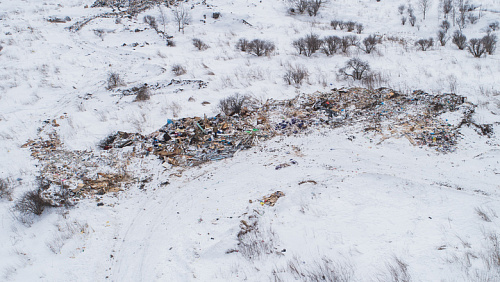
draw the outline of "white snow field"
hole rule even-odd
[[[476,59],[466,48],[460,51],[451,39],[442,47],[435,37],[444,18],[441,0],[431,0],[424,20],[419,0],[331,0],[323,2],[317,16],[289,13],[293,1],[271,0],[186,1],[175,5],[191,14],[189,23],[179,32],[172,10],[177,8],[162,1],[129,18],[124,6],[119,16],[97,17],[75,31],[69,28],[84,20],[113,11],[112,7],[92,7],[93,0],[0,1],[0,185],[0,242],[0,281],[500,281],[500,49]],[[471,118],[476,124],[489,124],[494,133],[482,136],[474,126],[462,126],[455,151],[443,153],[426,146],[414,146],[405,138],[382,138],[355,125],[334,128],[317,127],[303,133],[276,136],[230,158],[191,167],[166,166],[156,155],[132,157],[118,150],[101,151],[98,143],[118,131],[151,134],[173,119],[220,115],[219,101],[236,93],[250,96],[261,103],[344,87],[386,87],[407,95],[418,89],[433,95],[455,93],[477,106]],[[55,133],[65,151],[81,155],[76,163],[54,163],[53,170],[75,167],[79,161],[112,164],[126,172],[133,180],[120,191],[74,198],[74,207],[47,207],[42,214],[25,219],[15,208],[27,192],[37,190],[37,177],[50,161],[34,158],[26,144],[29,140],[48,139]],[[319,51],[308,57],[300,54],[291,43],[309,34],[366,37],[375,33],[381,41],[370,55],[355,46],[329,57]],[[467,39],[485,37],[488,25],[500,21],[500,0],[469,0],[474,6],[462,30]],[[367,61],[376,78],[372,84],[339,76],[339,71],[351,57]],[[256,56],[236,49],[239,38],[269,40],[275,44],[275,51],[266,56]],[[296,66],[305,68],[309,74],[302,84],[288,85],[283,78],[286,71]],[[330,27],[331,20],[354,21],[365,26],[360,34]],[[121,90],[150,85],[151,99],[141,102]],[[417,23],[402,25],[398,5],[413,7]],[[107,89],[109,74],[117,73],[124,84],[114,89]],[[261,204],[260,200],[280,190],[284,195],[273,205]],[[414,42],[432,37],[435,45],[421,52]],[[143,20],[147,14],[157,19],[159,34]],[[210,47],[205,50],[196,50],[191,40],[198,38]],[[94,174],[112,171],[111,165],[88,168]],[[461,120],[453,113],[442,117],[455,126]],[[460,27],[450,16],[449,37]],[[177,63],[187,70],[178,76],[171,69]],[[168,46],[161,33],[171,36],[175,46]],[[500,37],[500,29],[493,29],[489,35]],[[206,82],[202,88],[191,80]],[[275,169],[284,162],[292,165]],[[69,190],[78,185],[69,181]]]

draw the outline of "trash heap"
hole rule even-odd
[[[62,187],[71,191],[70,196],[76,198],[120,191],[136,180],[127,167],[135,160],[153,154],[161,159],[165,168],[176,166],[188,167],[231,157],[240,150],[247,149],[261,142],[280,135],[292,135],[304,133],[319,128],[335,128],[347,126],[362,134],[370,135],[370,138],[380,137],[380,142],[390,138],[406,138],[413,146],[429,146],[440,152],[453,152],[460,134],[459,130],[463,125],[472,126],[481,135],[492,135],[493,126],[473,123],[472,117],[476,106],[466,101],[464,97],[453,94],[433,95],[420,91],[416,91],[410,94],[402,94],[387,88],[372,90],[360,88],[334,89],[326,93],[303,94],[288,100],[269,100],[260,106],[255,103],[244,106],[237,114],[229,116],[223,115],[186,118],[174,120],[168,119],[166,124],[157,131],[146,136],[136,133],[118,132],[109,136],[98,144],[101,150],[66,150],[57,133],[58,124],[56,120],[47,120],[40,129],[38,139],[30,140],[22,146],[31,150],[31,156],[40,162],[40,177],[50,182],[52,187]],[[461,121],[454,126],[441,116],[452,111]],[[298,163],[291,158],[290,161],[276,166],[277,171]]]

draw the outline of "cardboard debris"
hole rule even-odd
[[[278,191],[268,196],[263,197],[263,200],[260,201],[261,205],[265,205],[274,206],[279,198],[285,196],[284,192]]]

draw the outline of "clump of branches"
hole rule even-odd
[[[294,85],[298,86],[302,84],[305,79],[309,76],[309,72],[308,71],[304,66],[299,65],[293,66],[288,64],[285,74],[283,78],[286,83],[290,85],[294,84]]]
[[[273,42],[267,40],[255,39],[251,41],[248,40],[244,38],[240,38],[236,44],[236,48],[241,51],[249,53],[260,57],[261,56],[267,56],[271,55],[274,51],[275,50],[275,46]]]
[[[36,216],[40,216],[42,214],[46,207],[52,207],[54,206],[51,201],[44,197],[42,193],[50,187],[50,181],[49,181],[41,177],[37,179],[37,189],[26,192],[15,204],[13,209],[21,215],[21,218]]]
[[[149,88],[147,84],[142,85],[144,86],[139,87],[136,91],[136,97],[134,101],[145,101],[150,99],[150,93]]]
[[[434,41],[433,38],[428,38],[430,39],[420,39],[415,42],[415,46],[417,46],[420,50],[425,51],[427,50],[434,45]]]
[[[446,20],[445,20],[441,23],[440,27],[446,34],[447,32],[448,31],[450,27],[450,23]]]
[[[497,40],[497,36],[494,34],[489,33],[480,40],[482,41],[486,52],[490,55],[492,55],[494,52],[496,48]]]
[[[482,40],[478,38],[473,38],[469,40],[469,44],[467,46],[468,50],[474,57],[479,58],[484,54],[486,53],[486,49],[485,49],[483,40]]]
[[[241,114],[243,110],[250,105],[251,105],[251,97],[247,95],[241,95],[237,93],[221,100],[220,99],[218,106],[219,110],[227,116],[232,116],[237,114]]]
[[[358,46],[359,42],[357,36],[353,35],[348,35],[343,37],[342,36],[341,42],[341,46],[340,46],[343,53],[347,53],[350,46]]]
[[[322,41],[317,34],[310,34],[305,37],[294,41],[293,41],[292,45],[296,48],[299,53],[309,57],[313,54],[320,49],[323,43]]]
[[[465,49],[465,48],[467,45],[467,39],[465,35],[461,32],[458,30],[456,30],[453,35],[452,38],[452,42],[461,50]]]
[[[156,18],[150,15],[145,15],[143,19],[145,23],[146,23],[152,28],[156,31],[158,31],[158,25],[156,21]]]
[[[111,90],[117,87],[124,86],[125,86],[125,84],[122,79],[121,79],[119,74],[115,72],[110,72],[107,79],[107,85],[106,89],[109,90]]]
[[[380,38],[375,35],[370,35],[364,39],[361,44],[358,45],[360,49],[361,49],[368,54],[369,54],[375,50],[377,44],[380,43]]]
[[[441,46],[445,46],[449,38],[447,35],[445,30],[442,29],[438,31],[437,35],[438,41],[439,41]]]
[[[210,47],[201,40],[197,38],[195,38],[191,41],[193,42],[193,46],[199,50],[201,51],[205,50],[209,48]]]
[[[0,179],[0,199],[5,199],[12,200],[12,187],[10,186],[8,181],[4,179]]]
[[[346,78],[350,77],[354,80],[361,80],[366,77],[367,73],[370,71],[370,67],[368,62],[360,60],[359,58],[353,58],[346,62],[346,63],[344,67],[340,69],[339,70],[339,74],[344,77]]]
[[[411,274],[409,273],[408,264],[401,259],[395,256],[393,259],[393,262],[386,263],[386,268],[387,268],[386,272],[381,274],[377,281],[383,282],[381,281],[388,282],[411,282],[412,280]]]
[[[179,76],[185,74],[187,72],[184,66],[183,66],[179,64],[174,64],[171,69],[173,73],[177,76]]]
[[[318,13],[320,9],[323,5],[324,4],[324,0],[291,0],[292,6],[289,10],[291,14],[296,14],[294,13],[303,14],[304,14],[306,11],[309,16],[317,16]]]
[[[332,55],[338,52],[338,51],[341,47],[341,43],[342,41],[340,37],[336,36],[328,36],[324,38],[323,37],[321,51],[328,56]]]

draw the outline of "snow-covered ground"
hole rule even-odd
[[[352,281],[447,281],[500,281],[500,151],[498,134],[500,107],[500,51],[478,59],[449,42],[444,47],[436,45],[428,51],[419,51],[414,42],[421,38],[435,37],[443,16],[434,0],[424,21],[417,1],[412,2],[417,18],[416,26],[401,25],[397,7],[407,1],[368,1],[330,0],[315,17],[288,14],[286,0],[187,2],[192,22],[179,33],[170,8],[156,6],[131,18],[96,18],[75,33],[66,28],[90,16],[112,11],[108,8],[84,8],[94,1],[4,1],[0,2],[0,102],[0,179],[7,179],[13,189],[11,201],[0,197],[0,280],[15,281],[302,281],[333,272]],[[34,189],[40,165],[22,145],[39,136],[46,120],[56,120],[60,126],[54,128],[67,150],[95,150],[98,142],[115,131],[150,133],[159,129],[169,119],[218,114],[218,100],[236,93],[250,95],[260,101],[294,98],[297,94],[363,85],[337,76],[338,70],[353,56],[366,61],[385,80],[380,85],[405,93],[418,89],[435,94],[454,92],[477,105],[473,119],[480,124],[493,124],[493,137],[479,136],[472,128],[464,127],[456,152],[446,154],[413,146],[405,138],[371,142],[371,136],[349,126],[330,130],[318,128],[304,135],[279,136],[228,159],[188,169],[163,167],[155,156],[132,159],[127,172],[139,180],[149,179],[120,192],[84,199],[71,209],[49,208],[29,226],[19,223],[11,209],[24,193]],[[310,33],[341,36],[354,34],[329,27],[332,19],[361,22],[365,28],[359,39],[375,33],[383,38],[375,53],[367,54],[351,46],[349,54],[300,56],[291,42]],[[133,96],[122,96],[118,90],[106,90],[108,75],[117,72],[129,88],[144,85],[167,84],[173,79],[207,81],[207,87],[171,85],[151,92],[151,100],[136,103]],[[486,25],[500,19],[500,0],[471,1],[481,6],[480,19],[463,30],[467,38],[483,38]],[[234,48],[239,38],[271,40],[277,46],[274,55],[257,57]],[[300,87],[285,84],[282,77],[289,66],[303,65],[310,75]],[[166,47],[165,40],[142,20],[146,14],[157,18],[159,29],[174,37],[175,47]],[[274,206],[260,205],[259,200],[279,190],[285,194]],[[200,52],[193,47],[192,38],[199,38],[211,48]],[[187,73],[176,77],[171,69],[176,63],[185,67]],[[48,23],[49,17],[72,18],[66,23]],[[275,166],[293,159],[297,163],[276,171]],[[220,19],[212,19],[213,12],[221,12]],[[453,23],[448,34],[457,29]],[[94,30],[103,30],[100,38]]]

